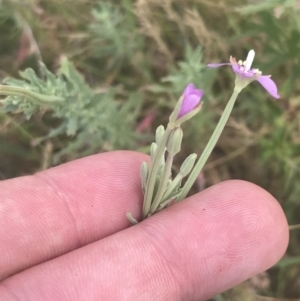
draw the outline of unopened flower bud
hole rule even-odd
[[[178,119],[182,117],[188,113],[194,110],[200,103],[201,99],[203,95],[204,94],[202,90],[198,89],[195,89],[195,88],[194,84],[189,84],[185,89],[183,93],[184,98],[179,112],[177,117]]]
[[[167,150],[171,156],[174,156],[180,151],[183,135],[182,129],[179,127],[172,131],[169,139],[167,143]]]
[[[153,160],[155,155],[155,153],[157,149],[157,145],[154,141],[151,145],[150,152],[151,160]]]
[[[188,120],[198,113],[201,107],[201,99],[203,95],[203,91],[199,89],[195,89],[195,88],[194,84],[190,83],[185,89],[174,110],[170,116],[170,124],[173,124],[175,127]]]
[[[141,166],[140,172],[141,182],[143,190],[144,190],[146,183],[148,175],[149,167],[148,169],[148,164],[145,162],[143,162]]]
[[[197,156],[197,154],[191,154],[185,159],[180,168],[180,173],[182,177],[184,177],[188,175],[191,171],[195,163]]]
[[[156,135],[155,139],[157,144],[158,144],[165,131],[164,127],[165,126],[161,125],[156,129]]]

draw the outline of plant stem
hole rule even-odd
[[[27,98],[31,101],[37,104],[45,103],[50,104],[62,103],[65,99],[62,97],[47,95],[43,95],[21,87],[12,86],[0,85],[0,95],[3,95],[18,96]]]
[[[290,232],[292,230],[300,230],[300,224],[296,224],[298,225],[290,225],[289,228]]]
[[[169,197],[175,188],[183,178],[180,172],[179,172],[170,185],[163,196],[163,201],[166,201]]]
[[[168,154],[167,158],[166,163],[163,174],[157,193],[153,202],[150,208],[150,214],[153,214],[156,210],[160,204],[162,197],[164,193],[169,179],[171,175],[172,164],[173,162],[174,156],[169,154]]]
[[[230,98],[218,123],[210,139],[197,163],[193,169],[186,182],[181,192],[176,201],[178,202],[185,198],[194,183],[210,155],[216,144],[226,124],[238,95],[240,93],[241,89],[236,86],[234,89],[233,93]]]
[[[145,219],[149,213],[152,201],[154,187],[158,170],[159,168],[159,163],[161,158],[164,153],[168,139],[172,130],[172,128],[168,126],[165,132],[161,138],[156,151],[152,164],[150,168],[149,173],[145,187],[145,191],[143,207],[143,219]]]

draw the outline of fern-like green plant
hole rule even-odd
[[[44,66],[42,66],[43,78],[39,78],[32,68],[20,73],[21,79],[17,79],[9,78],[4,80],[4,85],[0,85],[0,94],[8,96],[2,101],[3,105],[1,111],[6,113],[18,111],[22,111],[28,119],[39,109],[46,109],[51,111],[52,116],[61,120],[60,125],[49,132],[47,136],[39,138],[39,141],[63,134],[75,137],[62,150],[56,154],[56,162],[60,161],[62,155],[71,154],[73,158],[94,153],[102,149],[133,148],[134,136],[132,133],[132,127],[141,104],[140,95],[136,93],[131,94],[128,100],[123,104],[118,100],[119,96],[118,89],[114,88],[109,88],[100,92],[93,90],[85,81],[81,74],[77,72],[72,63],[64,59],[57,75],[53,74]]]
[[[142,39],[131,20],[128,20],[129,16],[122,12],[121,6],[117,6],[109,2],[101,1],[92,11],[92,21],[89,26],[89,30],[91,38],[91,47],[94,51],[93,56],[95,57],[108,59],[108,63],[107,67],[109,68],[113,66],[119,66],[126,61],[132,60],[136,52],[140,50],[142,46]],[[131,15],[133,19],[133,14],[131,14]]]

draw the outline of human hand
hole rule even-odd
[[[29,300],[34,301],[70,300],[74,301],[113,300],[187,300],[205,300],[272,266],[285,252],[288,241],[288,227],[284,214],[276,200],[267,192],[255,185],[242,181],[227,181],[214,186],[162,211],[137,225],[131,227],[125,215],[130,211],[136,219],[141,215],[142,199],[139,175],[139,167],[146,156],[136,153],[119,151],[92,156],[65,164],[34,175],[0,182],[0,288],[1,301]]]

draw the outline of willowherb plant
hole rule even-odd
[[[1,102],[3,103],[2,112],[7,112],[23,111],[27,118],[40,109],[46,109],[51,111],[52,116],[61,119],[60,125],[52,130],[48,135],[39,139],[39,141],[63,134],[76,137],[69,144],[56,155],[56,161],[59,161],[61,156],[75,151],[76,157],[91,154],[102,149],[104,144],[106,149],[127,148],[131,148],[134,140],[134,136],[131,128],[139,109],[137,100],[138,94],[132,94],[128,101],[122,106],[117,100],[118,94],[117,89],[111,88],[101,92],[97,92],[87,85],[81,74],[77,72],[72,63],[65,59],[62,63],[61,67],[57,75],[53,74],[43,65],[41,70],[44,78],[39,78],[32,69],[28,69],[20,73],[21,79],[16,79],[8,78],[3,81],[4,85],[0,85],[0,94],[8,96]]]
[[[198,161],[195,164],[196,156],[197,155],[193,154],[187,157],[181,166],[179,174],[172,180],[172,165],[174,157],[180,151],[183,133],[180,125],[194,116],[200,111],[202,103],[201,99],[203,95],[203,91],[195,88],[193,84],[189,84],[184,91],[169,119],[166,131],[162,125],[158,127],[156,133],[156,142],[152,144],[151,151],[151,163],[149,167],[145,161],[141,167],[141,177],[144,194],[144,202],[143,207],[142,220],[152,215],[166,207],[173,202],[179,202],[185,198],[209,157],[219,138],[224,128],[232,110],[238,95],[244,88],[254,81],[258,81],[266,90],[269,94],[275,98],[279,98],[276,85],[269,75],[262,75],[262,72],[257,69],[251,68],[255,54],[254,50],[250,50],[245,61],[237,60],[230,56],[230,63],[212,64],[208,64],[207,67],[214,68],[226,65],[230,65],[236,76],[234,90],[212,135]],[[137,223],[137,220],[128,212],[127,217],[133,223]],[[184,185],[181,188],[181,180],[188,175],[189,175]]]

